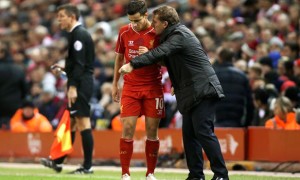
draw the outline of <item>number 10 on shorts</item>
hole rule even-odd
[[[164,107],[164,103],[163,98],[155,98],[156,102],[156,109],[163,109]]]

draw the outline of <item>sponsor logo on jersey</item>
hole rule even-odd
[[[134,46],[134,41],[128,41],[128,46]]]

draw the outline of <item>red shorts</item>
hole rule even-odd
[[[139,116],[144,115],[147,117],[158,118],[162,118],[165,116],[165,112],[163,95],[163,91],[161,90],[151,90],[147,91],[124,91],[122,92],[121,105],[121,117],[135,116]]]

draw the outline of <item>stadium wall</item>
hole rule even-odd
[[[242,160],[259,161],[279,162],[296,161],[300,161],[300,130],[294,130],[289,131],[283,130],[274,130],[257,127],[249,127],[248,129],[240,128],[216,128],[215,132],[218,137],[225,160],[244,161]],[[5,131],[0,131],[0,158],[36,158],[49,156],[50,148],[54,138],[54,133],[13,133]],[[119,159],[119,139],[122,133],[108,130],[104,130],[102,131],[93,131],[94,139],[94,159]],[[160,149],[160,154],[177,153],[183,152],[182,134],[180,129],[160,129],[159,134],[161,146]],[[139,131],[135,133],[134,140],[134,148],[133,159],[144,159],[145,139],[146,139],[145,132]],[[81,158],[83,152],[80,145],[81,141],[80,133],[77,133],[74,145],[74,150],[70,156],[70,158]]]

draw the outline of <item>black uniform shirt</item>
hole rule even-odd
[[[68,79],[68,87],[73,86],[78,87],[80,80],[86,76],[84,75],[91,75],[92,77],[93,69],[93,65],[95,57],[93,40],[87,30],[81,25],[78,25],[74,27],[74,29],[69,33],[68,40],[69,45],[68,52],[68,56],[66,59],[65,71],[66,71]]]

